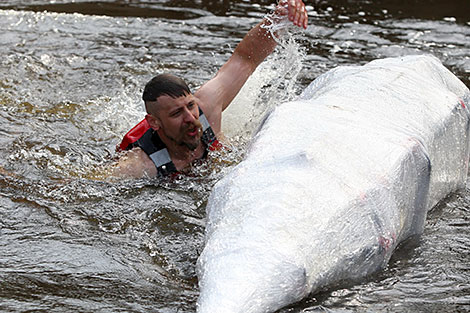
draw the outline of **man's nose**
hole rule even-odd
[[[196,119],[196,117],[187,107],[184,112],[185,116],[184,114],[184,121],[187,123],[193,123]]]

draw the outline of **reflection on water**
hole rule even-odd
[[[0,6],[5,9],[19,9],[39,12],[46,11],[64,13],[77,13],[93,15],[148,17],[175,19],[186,19],[195,17],[199,14],[203,16],[208,14],[223,15],[233,15],[237,13],[245,15],[251,11],[265,13],[264,7],[271,7],[274,2],[269,0],[238,1],[220,0],[157,0],[117,1],[109,0],[99,1],[77,0],[73,1],[67,0],[58,0],[47,2],[40,0],[31,1],[11,0],[5,0]],[[470,5],[466,0],[439,1],[417,0],[413,1],[385,0],[368,1],[364,0],[353,1],[347,0],[338,0],[332,1],[319,0],[312,2],[307,0],[306,5],[313,5],[318,12],[325,11],[332,18],[348,19],[352,16],[356,15],[364,20],[368,18],[373,19],[392,18],[396,19],[407,18],[431,20],[437,20],[448,19],[462,23],[468,22],[468,12]]]
[[[142,180],[113,182],[91,180],[90,175],[113,157],[115,146],[126,131],[144,116],[140,96],[143,84],[157,72],[170,71],[185,78],[193,90],[212,77],[242,37],[272,6],[271,1],[79,1],[7,0],[0,3],[0,53],[0,144],[0,311],[33,312],[193,312],[198,292],[194,266],[203,243],[205,207],[208,195],[214,183],[242,159],[245,144],[264,112],[279,102],[293,97],[318,75],[338,65],[363,64],[375,58],[431,52],[470,86],[470,27],[468,1],[354,1],[314,1],[309,8],[311,23],[307,31],[296,36],[300,45],[288,43],[268,60],[250,81],[224,118],[231,153],[215,155],[205,164],[194,168],[190,176],[171,181]],[[408,244],[397,252],[388,269],[364,282],[322,292],[281,312],[344,311],[404,311],[423,312],[464,311],[469,302],[470,280],[469,274],[470,228],[468,221],[470,194],[465,189],[447,199],[431,212],[424,235]]]

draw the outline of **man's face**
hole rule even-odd
[[[202,133],[202,126],[198,119],[199,119],[198,99],[191,94],[175,98],[165,95],[158,97],[157,102],[157,109],[155,115],[151,117],[155,122],[150,124],[152,128],[156,129],[161,137],[165,137],[180,146],[185,146],[191,150],[195,150],[199,146]]]

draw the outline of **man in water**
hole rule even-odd
[[[222,113],[228,106],[260,63],[274,50],[276,43],[267,29],[263,27],[272,23],[264,18],[259,24],[252,28],[238,45],[229,60],[220,68],[215,77],[203,84],[193,95],[183,80],[171,74],[162,74],[155,77],[145,85],[143,96],[147,113],[144,120],[137,125],[125,136],[119,148],[126,151],[117,162],[114,173],[119,176],[132,177],[152,177],[168,175],[185,169],[194,161],[205,157],[209,150],[217,149],[219,145],[217,138],[221,131],[221,121]],[[281,0],[273,14],[277,17],[288,16],[289,20],[296,26],[306,28],[308,18],[304,3],[300,0]]]

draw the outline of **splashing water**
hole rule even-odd
[[[224,113],[223,118],[223,130],[226,135],[235,139],[241,139],[241,143],[249,140],[258,127],[263,118],[267,114],[278,104],[294,99],[299,92],[299,87],[297,83],[297,78],[302,69],[302,65],[305,59],[306,55],[305,49],[300,46],[297,39],[301,36],[301,32],[289,22],[287,16],[274,19],[272,12],[264,17],[271,23],[263,27],[266,28],[278,44],[276,50],[263,62],[249,79],[245,85],[229,107]]]

